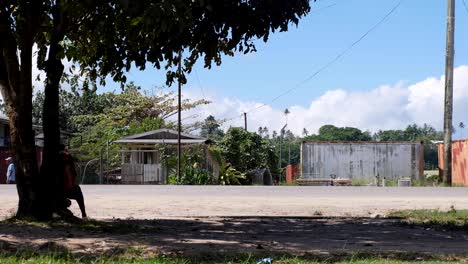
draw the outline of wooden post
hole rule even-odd
[[[104,183],[103,182],[103,154],[101,149],[99,153],[100,167],[100,184]]]
[[[247,126],[247,114],[248,113],[244,112],[244,128],[246,132],[247,130],[248,127]]]
[[[444,183],[450,186],[452,185],[452,140],[453,120],[452,122],[453,114],[453,85],[454,51],[454,39],[455,17],[455,0],[448,0],[447,28],[446,51],[445,93],[444,110],[444,157],[443,180]]]
[[[181,82],[182,66],[181,67],[182,59],[182,50],[179,50],[178,56],[179,55],[178,76],[178,135],[177,139],[178,149],[177,172],[177,175],[179,182],[181,178],[181,158],[182,154],[181,143],[181,86],[182,86]]]

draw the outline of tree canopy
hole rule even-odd
[[[216,120],[214,116],[210,115],[204,120],[204,121],[201,126],[200,136],[208,138],[214,140],[220,140],[224,135],[224,131],[220,128],[221,126],[220,121]]]
[[[248,132],[241,128],[231,127],[223,138],[219,143],[222,150],[222,153],[226,161],[232,165],[237,170],[243,172],[247,172],[250,170],[267,167],[271,170],[276,169],[277,160],[274,149],[268,140],[264,139],[259,134]]]
[[[171,84],[175,77],[185,83],[184,76],[171,70],[182,59],[175,54],[183,50],[185,72],[190,72],[193,65],[199,58],[203,58],[206,67],[221,63],[222,54],[231,56],[238,52],[246,53],[255,51],[254,39],[267,40],[271,32],[286,31],[291,24],[297,24],[300,18],[310,11],[309,0],[290,0],[272,1],[254,0],[246,1],[240,0],[218,1],[214,0],[194,1],[162,1],[152,0],[126,1],[77,1],[69,0],[19,1],[9,0],[0,2],[0,89],[5,101],[5,108],[10,119],[12,144],[17,156],[19,205],[18,215],[35,216],[56,199],[62,199],[62,195],[56,191],[61,187],[57,167],[60,135],[59,127],[60,119],[59,87],[64,73],[63,58],[68,59],[79,65],[78,73],[72,71],[68,81],[76,83],[79,78],[83,78],[83,86],[86,91],[91,83],[96,88],[96,83],[105,84],[105,78],[111,74],[114,81],[126,83],[126,73],[133,65],[141,70],[149,63],[167,71],[167,82]],[[37,67],[46,72],[42,121],[45,135],[44,152],[40,181],[35,157],[34,134],[32,128],[32,86],[33,46],[37,47]],[[43,217],[51,217],[53,208],[48,208]]]
[[[437,131],[434,127],[426,124],[419,126],[417,124],[413,124],[408,126],[403,130],[381,130],[374,135],[374,139],[381,141],[422,141],[429,144],[431,140],[443,140],[443,134],[441,131]]]
[[[311,135],[304,138],[304,140],[317,141],[368,141],[372,140],[370,132],[362,132],[360,129],[351,127],[338,127],[331,125],[324,125],[319,129],[318,134]]]
[[[81,72],[94,81],[105,82],[104,76],[112,75],[114,81],[126,81],[125,72],[131,69],[132,65],[143,71],[149,62],[158,68],[164,67],[167,71],[168,83],[172,82],[177,75],[171,69],[178,64],[180,59],[177,54],[180,50],[184,51],[184,72],[190,72],[192,67],[199,58],[203,58],[205,67],[211,67],[213,62],[217,65],[221,64],[222,55],[232,56],[237,52],[249,53],[255,51],[254,41],[259,38],[266,42],[271,32],[288,30],[290,24],[298,24],[300,18],[310,11],[309,0],[287,0],[275,1],[253,0],[249,1],[237,0],[219,1],[215,0],[195,1],[160,1],[150,0],[130,1],[116,1],[112,3],[102,1],[73,1],[73,13],[70,23],[74,25],[67,36],[66,54],[68,58],[79,63]]]

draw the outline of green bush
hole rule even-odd
[[[241,185],[241,182],[246,179],[246,174],[242,173],[231,167],[226,167],[228,168],[224,168],[220,174],[220,179],[219,181],[221,185]]]
[[[169,176],[169,184],[192,185],[206,185],[215,184],[215,181],[213,175],[209,172],[205,170],[199,168],[198,169],[196,165],[192,167],[187,167],[183,169],[180,181],[175,174]]]

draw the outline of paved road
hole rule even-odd
[[[338,216],[367,216],[375,214],[385,214],[392,210],[411,209],[437,209],[446,210],[453,206],[459,209],[468,209],[468,188],[393,188],[371,187],[295,187],[233,186],[160,186],[148,185],[144,186],[122,185],[86,185],[82,187],[90,216],[94,218],[127,218],[146,219],[162,217],[225,216],[311,216],[315,215]],[[0,185],[0,217],[4,218],[13,214],[17,203],[17,196],[14,186],[8,185]],[[74,202],[73,210],[78,213],[77,207]]]

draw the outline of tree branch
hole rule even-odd
[[[16,97],[13,87],[17,84],[17,80],[19,79],[19,66],[17,54],[13,51],[17,51],[17,44],[15,39],[11,30],[10,23],[7,16],[5,12],[1,12],[0,15],[0,83],[3,96],[7,104],[12,104]]]

